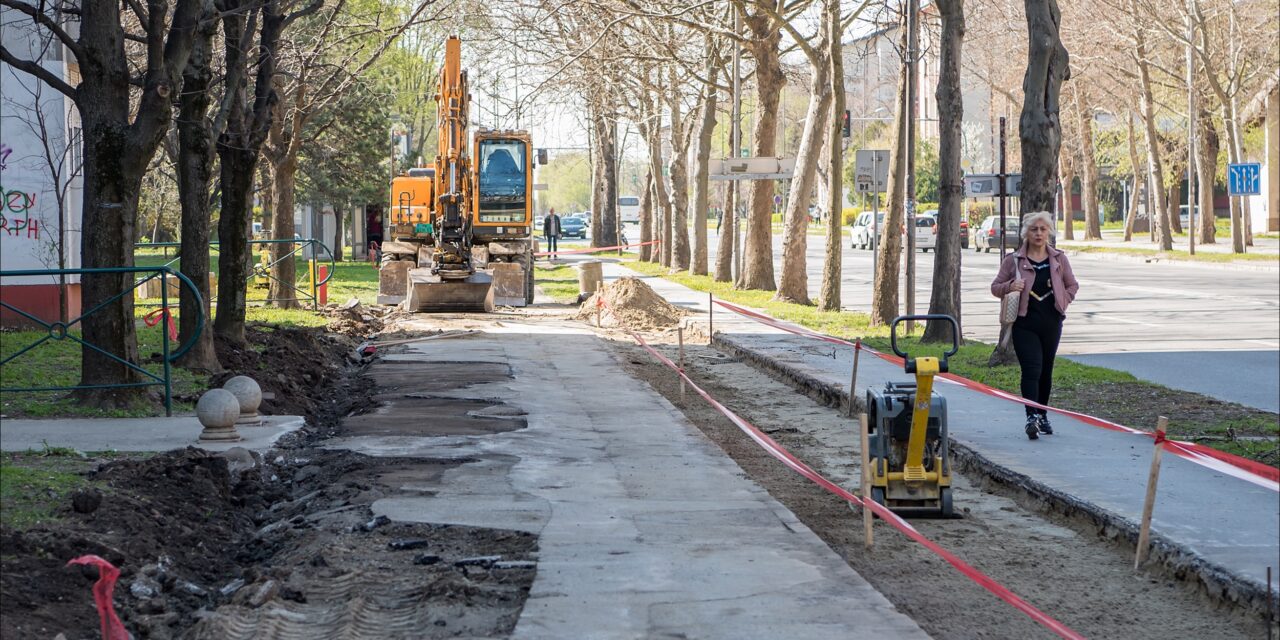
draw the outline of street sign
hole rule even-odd
[[[887,182],[889,166],[889,150],[856,150],[855,155],[855,191],[859,193],[884,193],[887,189]]]
[[[964,176],[965,197],[999,197],[997,174],[971,174]],[[1020,197],[1022,178],[1021,174],[1007,174],[1006,179],[1006,196]]]
[[[1235,196],[1260,195],[1261,167],[1260,163],[1241,163],[1239,164],[1229,164],[1227,173],[1228,181],[1228,196]]]
[[[710,180],[714,181],[737,180],[765,180],[788,179],[793,177],[796,159],[792,158],[762,157],[751,157],[749,158],[734,158],[712,159],[709,166]]]

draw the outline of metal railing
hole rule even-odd
[[[296,259],[300,253],[305,257],[307,248],[312,257],[307,259],[309,267],[306,274],[300,281],[296,280],[290,287],[297,297],[287,298],[274,298],[269,295],[265,298],[252,298],[247,294],[252,288],[246,290],[246,303],[270,303],[286,301],[295,301],[309,303],[314,310],[319,308],[318,288],[327,283],[334,275],[336,267],[336,260],[332,251],[322,242],[313,238],[300,239],[270,239],[249,241],[251,256],[255,245],[272,245],[289,243],[295,245],[287,254],[273,261],[254,263],[246,282],[254,280],[283,282],[271,274],[274,267],[282,262]],[[181,247],[180,243],[174,242],[164,243],[135,243],[134,248],[161,248],[166,249]],[[322,279],[318,274],[322,253],[327,256],[327,272]],[[163,265],[169,267],[179,264],[180,257],[176,256],[167,262]],[[215,241],[210,243],[210,247],[215,251],[220,249],[220,243]],[[216,291],[211,291],[211,302],[217,303]]]
[[[131,287],[114,295],[68,322],[47,322],[0,299],[0,308],[8,309],[47,331],[46,335],[0,361],[1,368],[46,342],[53,341],[70,340],[123,365],[143,377],[143,381],[88,385],[0,388],[0,392],[34,392],[163,386],[166,416],[172,416],[172,364],[193,346],[203,330],[206,321],[203,301],[198,290],[186,276],[166,266],[154,267],[131,267],[0,271],[0,279],[15,277],[50,277],[62,275],[130,274],[146,274]],[[149,371],[73,334],[70,328],[155,278],[159,278],[161,286],[160,319],[155,323],[161,334],[163,371],[161,376]],[[175,351],[170,349],[170,335],[166,332],[170,323],[168,281],[170,277],[177,278],[181,286],[186,286],[195,298],[200,315],[193,335]]]

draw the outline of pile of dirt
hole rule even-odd
[[[658,331],[675,327],[689,312],[668,302],[641,280],[633,277],[625,277],[604,285],[583,304],[576,319],[594,321],[597,308],[598,298],[602,299],[601,326],[622,327],[639,331]]]
[[[285,494],[283,485],[266,482],[260,474],[232,474],[227,459],[190,447],[145,459],[108,462],[88,475],[95,485],[92,501],[75,495],[56,510],[57,525],[17,531],[6,528],[0,533],[0,545],[5,549],[0,577],[0,598],[5,613],[0,618],[0,638],[49,637],[62,630],[70,638],[97,637],[98,620],[89,591],[97,578],[97,569],[66,568],[67,560],[85,554],[98,554],[122,570],[115,599],[125,604],[120,613],[131,629],[179,622],[207,603],[215,588],[233,579],[239,568],[231,561],[256,528],[251,513]]]
[[[383,330],[385,325],[383,316],[389,311],[385,308],[365,308],[355,297],[340,305],[329,304],[320,311],[329,319],[327,326],[328,331],[358,338],[366,338]]]
[[[101,500],[85,514],[74,509],[75,497],[55,507],[51,523],[21,530],[0,526],[0,638],[53,638],[60,633],[69,640],[99,639],[99,624],[90,589],[98,578],[96,569],[65,566],[68,560],[86,554],[100,555],[121,570],[112,601],[126,628],[138,639],[342,636],[341,629],[361,629],[360,637],[501,637],[511,632],[536,574],[537,536],[513,531],[435,524],[397,524],[371,514],[372,502],[399,493],[405,477],[420,477],[432,463],[414,459],[374,458],[351,452],[305,449],[274,453],[266,459],[240,448],[217,455],[190,447],[145,458],[105,462],[87,474]],[[420,626],[392,634],[380,627],[399,621]]]
[[[266,415],[299,415],[308,418],[308,423],[322,432],[331,431],[341,417],[370,405],[369,380],[349,375],[351,370],[363,364],[356,354],[357,341],[350,337],[326,333],[323,329],[306,327],[287,327],[253,323],[245,328],[250,348],[242,349],[221,340],[216,341],[217,356],[227,371],[211,378],[210,388],[220,387],[229,377],[244,374],[256,379],[265,394],[260,412]]]

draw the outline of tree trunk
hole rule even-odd
[[[293,242],[296,227],[294,222],[297,161],[296,154],[287,153],[280,161],[272,166],[272,206],[270,212],[274,240],[289,240],[287,242],[272,243],[270,252],[272,265],[269,286],[269,296],[271,303],[283,309],[301,308],[300,299],[301,293],[296,285],[297,259],[303,255],[304,246]]]
[[[797,161],[788,196],[784,222],[782,268],[775,300],[811,305],[808,293],[807,264],[807,245],[808,207],[813,194],[817,166],[821,159],[821,149],[832,100],[831,87],[827,77],[831,66],[824,53],[823,59],[811,60],[810,98],[797,154]],[[826,31],[825,21],[830,17],[824,11],[821,30]],[[820,47],[827,48],[824,42]]]
[[[1242,198],[1232,197],[1230,201],[1232,245],[1234,253],[1245,253],[1247,241],[1244,227],[1245,223],[1243,207],[1241,202]],[[1233,126],[1234,119],[1229,103],[1224,102],[1221,106],[1221,114],[1223,118],[1226,132],[1228,157],[1230,163],[1238,163],[1242,162],[1238,132]]]
[[[939,193],[938,226],[929,314],[946,314],[961,322],[961,267],[962,255],[959,232],[964,198],[963,172],[961,166],[963,103],[960,79],[960,68],[965,30],[963,0],[935,0],[942,19],[938,86],[935,93],[939,122]],[[921,340],[928,342],[950,342],[952,329],[948,322],[928,321]]]
[[[902,229],[904,222],[907,138],[907,120],[909,113],[907,102],[907,74],[901,73],[898,82],[894,125],[896,130],[891,148],[884,220],[879,229],[880,240],[875,242],[874,250],[878,252],[870,324],[888,324],[899,315],[899,277],[902,247]],[[906,51],[907,31],[903,14],[904,23],[900,29],[899,51]]]
[[[600,108],[592,109],[592,121],[594,134],[593,193],[593,206],[591,216],[591,247],[613,246],[617,244],[617,176],[616,153],[616,134],[613,121]]]
[[[1199,195],[1198,241],[1202,244],[1216,244],[1216,236],[1214,202],[1214,185],[1220,141],[1208,110],[1200,108],[1197,119],[1199,125],[1197,134],[1198,150],[1197,167]]]
[[[681,109],[680,96],[675,76],[674,68],[671,68],[668,89],[669,110],[670,120],[669,132],[672,154],[668,161],[670,212],[670,235],[672,243],[668,266],[674,271],[687,270],[690,262],[690,250],[688,232],[688,187],[687,154],[689,139],[684,129],[684,115]]]
[[[717,254],[714,275],[715,282],[732,282],[735,251],[733,227],[736,223],[737,193],[737,184],[733,181],[724,181],[725,196],[718,227]]]
[[[212,39],[217,23],[210,20],[201,25],[184,78],[177,124],[179,150],[176,167],[181,213],[181,242],[179,250],[181,272],[192,282],[202,301],[199,305],[194,295],[184,286],[180,292],[179,344],[186,344],[200,330],[192,347],[176,363],[182,367],[214,373],[221,371],[214,346],[212,329],[208,326],[211,317],[210,264],[210,201],[209,197],[214,151],[212,124],[207,117],[210,95],[209,89],[212,73],[210,66]]]
[[[1168,187],[1168,195],[1166,199],[1166,206],[1170,224],[1170,235],[1181,232],[1179,219],[1181,199],[1181,180],[1177,177],[1185,174],[1185,170],[1180,163],[1170,163],[1170,169],[1172,177]]]
[[[709,168],[712,139],[716,123],[716,113],[719,91],[715,84],[720,66],[714,55],[709,55],[706,70],[710,83],[703,96],[697,129],[693,178],[693,207],[692,214],[694,229],[694,238],[692,260],[689,271],[694,275],[708,275],[708,238],[707,227],[710,202],[710,191]]]
[[[344,225],[347,208],[343,207],[339,207],[335,205],[334,213],[335,221],[335,232],[332,250],[335,262],[342,262],[344,259],[343,247],[344,241],[343,237],[344,231]]]
[[[1058,172],[1057,165],[1061,143],[1060,104],[1061,84],[1070,77],[1068,53],[1062,43],[1059,31],[1061,16],[1056,0],[1025,0],[1029,39],[1028,62],[1023,84],[1024,100],[1020,120],[1020,130],[1022,169],[1021,213],[1051,210],[1056,192]]]
[[[825,53],[830,64],[827,76],[828,87],[832,98],[826,117],[825,170],[826,198],[824,203],[827,210],[825,248],[823,275],[818,298],[818,309],[825,311],[839,311],[841,306],[842,261],[843,145],[842,133],[845,104],[845,91],[843,61],[843,30],[841,26],[840,2],[836,0],[827,0],[825,9],[829,14],[827,22],[828,34],[826,40],[827,49]]]
[[[651,171],[645,174],[644,185],[640,205],[640,241],[642,245],[639,249],[639,260],[652,263],[656,254],[653,245],[644,244],[652,241],[654,237],[653,230],[654,213],[653,208],[653,175]]]
[[[1157,240],[1161,249],[1167,251],[1172,249],[1172,236],[1167,207],[1165,200],[1166,192],[1164,167],[1160,156],[1159,139],[1157,135],[1150,76],[1146,46],[1141,30],[1137,30],[1135,35],[1137,46],[1137,57],[1141,87],[1140,106],[1145,127],[1148,156],[1148,168],[1154,187],[1148,198],[1149,223],[1154,225]]]
[[[1129,242],[1132,238],[1139,204],[1140,182],[1141,171],[1139,155],[1137,151],[1136,136],[1134,129],[1132,112],[1126,112],[1127,130],[1127,140],[1128,152],[1131,164],[1133,184],[1129,203],[1128,214],[1125,219],[1124,241]]]
[[[1098,166],[1094,149],[1093,132],[1093,108],[1084,88],[1078,86],[1074,94],[1080,141],[1080,159],[1081,195],[1085,218],[1084,225],[1084,240],[1101,240],[1101,219],[1098,196]]]
[[[756,65],[757,116],[754,132],[754,157],[770,157],[776,155],[776,132],[780,94],[785,82],[779,55],[780,28],[769,14],[761,12],[746,16],[744,21],[753,37],[745,43]],[[772,199],[774,192],[774,181],[758,180],[751,181],[745,244],[739,288],[775,291],[772,245]],[[782,2],[778,1],[776,5],[781,9]]]
[[[249,53],[238,46],[248,22],[244,12],[229,12],[222,20],[227,76],[231,78],[237,69],[239,79],[224,90],[235,92],[230,101],[226,128],[219,138],[217,148],[220,160],[219,271],[218,312],[213,326],[217,337],[241,348],[247,345],[245,327],[247,290],[252,258],[248,243],[252,217],[253,186],[262,147],[272,123],[277,96],[272,81],[277,63],[277,48],[285,23],[276,0],[271,0],[262,6],[261,30],[259,34],[253,100],[249,102],[247,70]]]
[[[1069,155],[1069,149],[1063,147],[1060,153],[1060,158],[1059,162],[1062,181],[1063,205],[1064,217],[1063,236],[1064,240],[1074,240],[1074,214],[1073,195],[1075,176],[1075,159]]]
[[[650,171],[653,178],[653,194],[657,227],[654,234],[659,243],[657,247],[657,262],[663,266],[670,266],[672,253],[671,222],[671,206],[661,154],[661,139],[658,125],[653,125],[648,128],[647,144],[649,148]]]

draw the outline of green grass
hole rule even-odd
[[[85,466],[74,458],[33,452],[3,454],[0,458],[0,521],[6,528],[21,529],[40,524],[47,525],[56,524],[58,506],[66,504],[70,493],[89,484],[79,471]]]
[[[543,294],[550,298],[556,303],[567,304],[574,303],[577,299],[579,288],[577,269],[571,266],[559,266],[553,267],[535,266],[535,285],[542,290]]]
[[[1196,409],[1203,407],[1206,399],[1197,394],[1178,391],[1140,380],[1126,372],[1086,365],[1060,357],[1054,365],[1054,392],[1057,405],[1141,427],[1146,426],[1147,416],[1132,410],[1130,394],[1136,391],[1168,403],[1167,410],[1174,410],[1181,406]],[[868,314],[845,311],[824,313],[815,307],[775,301],[771,292],[734,289],[730,284],[715,281],[707,276],[694,276],[684,273],[669,274],[667,269],[653,263],[634,261],[625,266],[646,275],[661,277],[698,291],[712,292],[717,298],[761,310],[774,317],[829,335],[851,340],[859,338],[869,347],[885,353],[892,353],[888,326],[871,326]],[[1240,407],[1226,411],[1211,411],[1195,416],[1181,416],[1170,424],[1170,435],[1203,440],[1209,446],[1273,465],[1280,463],[1275,454],[1278,432],[1276,415]],[[995,345],[967,339],[947,362],[951,373],[1016,394],[1020,393],[1020,367],[1016,364],[987,366]],[[900,327],[898,343],[900,349],[912,356],[940,356],[951,344],[921,344],[918,335],[905,336]],[[1235,435],[1262,436],[1268,440],[1236,439]],[[1112,385],[1119,390],[1115,393],[1098,393]],[[917,325],[917,331],[923,331],[923,325]]]
[[[1275,254],[1256,253],[1236,254],[1199,251],[1193,257],[1186,249],[1178,249],[1167,251],[1152,249],[1129,247],[1095,246],[1073,246],[1063,247],[1073,252],[1086,253],[1107,253],[1147,257],[1159,257],[1164,259],[1218,263],[1245,262],[1276,262],[1280,260]]]

